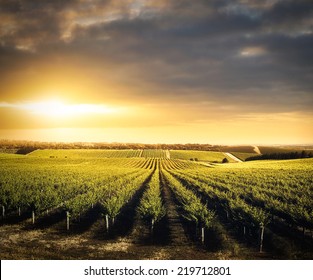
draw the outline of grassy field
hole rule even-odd
[[[218,161],[225,157],[223,153],[191,151],[170,151],[170,160],[162,150],[146,150],[145,158],[141,150],[39,150],[26,155],[0,154],[0,203],[2,210],[0,225],[1,259],[313,259],[313,241],[311,236],[313,228],[312,214],[313,204],[313,159],[245,162],[205,166],[189,159],[197,157],[204,161]],[[260,220],[264,226],[264,240],[263,253],[259,252]],[[201,237],[201,227],[206,229]]]
[[[68,149],[60,150],[47,149],[43,150],[36,150],[27,155],[30,156],[46,158],[124,158],[139,157],[142,150],[133,150],[129,149],[123,150],[116,150],[114,149],[110,150],[88,149]]]
[[[268,146],[259,146],[260,152],[263,154],[281,153],[299,152],[301,152],[304,150],[309,151],[313,151],[312,149],[308,149],[301,147],[282,147],[276,146],[278,147]]]
[[[230,153],[232,154],[236,157],[242,160],[243,161],[245,161],[247,158],[259,155],[255,153],[248,153],[234,152]]]
[[[153,149],[135,150],[125,149],[127,150],[109,150],[87,149],[81,149],[77,150],[73,149],[56,150],[50,149],[44,150],[37,150],[26,155],[30,157],[49,158],[66,158],[70,159],[81,158],[99,158],[97,159],[106,158],[136,158],[140,157],[145,158],[167,158],[167,154],[165,150],[158,149],[154,150]],[[224,158],[228,158],[229,162],[234,162],[233,160],[221,152],[205,151],[193,151],[177,150],[173,150],[169,152],[169,157],[173,159],[192,160],[206,161],[213,162],[221,163]]]
[[[254,153],[254,146],[223,146],[218,149],[222,152],[226,152],[235,153],[233,152],[242,153]]]
[[[14,154],[19,150],[17,149],[12,149],[14,148],[6,149],[1,149],[0,147],[0,153]]]
[[[191,160],[195,160],[212,162],[221,163],[224,158],[228,158],[229,162],[234,162],[232,159],[221,152],[205,151],[197,151],[175,150],[171,150],[170,153],[170,157],[174,159]]]

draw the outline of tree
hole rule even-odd
[[[230,161],[226,158],[225,157],[222,161],[222,163],[228,163]]]

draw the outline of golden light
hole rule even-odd
[[[68,110],[68,106],[63,103],[60,101],[54,100],[56,101],[52,100],[51,101],[47,101],[31,103],[26,104],[22,105],[22,108],[29,111],[34,114],[51,116],[54,117],[63,117],[70,114],[70,110]]]
[[[117,112],[118,110],[117,108],[113,108],[102,104],[67,104],[58,99],[49,100],[36,102],[18,103],[13,104],[5,103],[1,103],[0,107],[6,107],[19,109],[27,111],[32,114],[51,117],[56,118],[62,118],[66,117],[86,115],[97,114],[109,114]]]
[[[51,100],[53,101],[48,101],[36,103],[32,103],[25,105],[25,108],[31,111],[32,113],[37,114],[45,115],[53,117],[62,117],[78,115],[89,114],[108,114],[114,112],[115,110],[104,105],[88,104],[65,104],[61,101],[57,101]]]
[[[266,50],[262,47],[247,47],[243,49],[242,49],[240,53],[241,56],[246,57],[260,56],[265,54],[266,52]]]

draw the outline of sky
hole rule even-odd
[[[271,144],[313,144],[313,2],[308,0],[194,0],[136,0],[68,0],[0,0],[0,139],[10,139],[65,142],[74,141],[103,142],[172,143],[246,144],[258,145]]]

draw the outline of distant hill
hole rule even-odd
[[[301,152],[304,150],[307,151],[313,151],[313,146],[258,146],[259,150],[260,150],[261,154],[265,154],[282,153]]]
[[[246,153],[255,153],[254,148],[254,146],[220,146],[220,148],[219,148],[221,152],[228,152],[233,153],[231,152]]]
[[[114,143],[96,142],[92,143],[86,142],[75,142],[73,143],[57,142],[22,141],[20,140],[0,140],[0,152],[10,153],[15,152],[25,154],[37,149],[121,149],[119,150],[130,149],[138,150],[147,149],[179,150],[208,151],[236,153],[247,153],[256,154],[256,146],[250,145],[237,145],[231,146],[223,145],[201,144],[196,143],[178,144],[162,144],[126,143]],[[313,145],[309,146],[258,146],[261,154],[284,153],[308,151],[313,151]],[[247,157],[244,154],[243,157]]]

